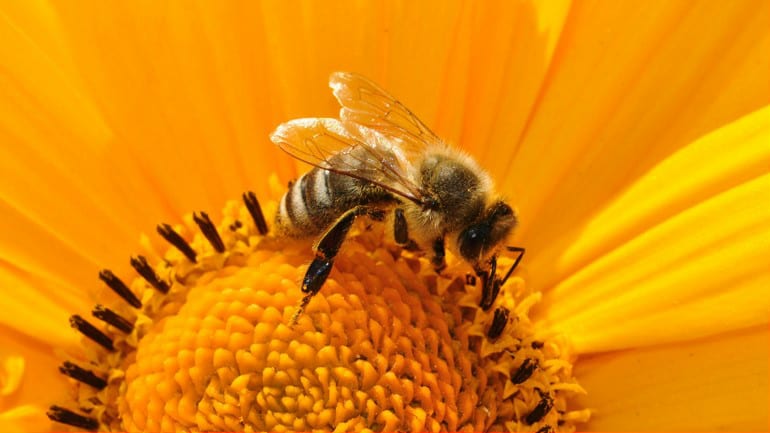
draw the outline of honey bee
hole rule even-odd
[[[519,255],[503,279],[496,276],[496,259],[502,244],[517,225],[517,215],[507,203],[495,193],[491,178],[470,156],[448,146],[401,103],[367,78],[351,73],[337,72],[330,76],[330,87],[342,107],[339,118],[305,118],[292,120],[278,126],[269,138],[292,157],[315,167],[292,183],[282,198],[275,222],[279,234],[296,238],[318,237],[314,247],[315,255],[301,283],[301,290],[305,295],[295,319],[326,281],[342,243],[356,218],[363,216],[382,222],[392,214],[394,239],[397,244],[429,251],[434,268],[439,272],[445,267],[445,245],[470,265],[481,278],[483,287],[481,305],[486,310],[491,307],[499,289],[521,260],[524,248],[506,247]]]

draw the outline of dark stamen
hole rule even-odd
[[[250,214],[256,225],[258,231],[262,236],[268,233],[268,229],[262,210],[255,193],[250,191],[243,194],[243,200]]]
[[[81,415],[62,407],[54,405],[50,407],[47,413],[48,418],[53,421],[69,425],[87,431],[96,431],[99,427],[99,422],[95,419]]]
[[[106,269],[99,272],[99,278],[125,301],[135,308],[141,308],[142,304],[135,294],[128,288],[124,282],[117,277],[109,270]]]
[[[511,377],[511,381],[515,384],[520,384],[524,382],[531,377],[535,370],[538,366],[538,361],[530,358],[528,358],[523,361],[522,365],[518,368],[515,374]]]
[[[169,224],[161,224],[156,228],[159,234],[181,252],[192,262],[196,264],[196,253],[184,239],[177,233],[173,229]]]
[[[127,334],[131,333],[133,329],[133,324],[129,321],[112,310],[101,305],[96,305],[92,312],[93,316],[97,318]]]
[[[153,269],[148,263],[145,257],[141,256],[142,255],[130,259],[131,265],[150,285],[162,293],[167,294],[170,288],[169,284],[159,278]]]
[[[536,406],[525,418],[525,422],[529,425],[531,425],[543,419],[548,413],[551,409],[553,405],[553,400],[548,394],[538,390],[539,394],[540,392],[541,399]]]
[[[465,281],[466,285],[473,286],[475,286],[476,282],[476,277],[469,273],[467,274],[466,275],[466,279]]]
[[[538,341],[534,341],[531,343],[531,347],[534,349],[541,349],[543,346],[544,348],[544,342]]]
[[[200,212],[199,214],[195,213],[193,215],[194,220],[199,227],[206,238],[218,253],[222,253],[225,251],[225,247],[216,227],[205,212]]]
[[[231,231],[235,231],[242,227],[242,224],[240,220],[235,220],[231,225],[230,223],[229,228]]]
[[[70,322],[71,326],[96,343],[110,351],[114,351],[113,342],[108,336],[78,315],[74,315],[70,317]]]
[[[552,431],[551,426],[549,425],[545,425],[539,429],[536,433],[551,433]]]
[[[85,369],[69,361],[66,361],[58,368],[61,373],[81,382],[91,386],[99,390],[105,388],[107,384],[106,380],[96,375],[91,371]]]
[[[509,310],[503,307],[495,309],[493,320],[488,330],[487,336],[490,340],[494,340],[498,338],[502,333],[507,323],[509,315]]]

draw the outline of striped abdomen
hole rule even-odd
[[[314,168],[300,177],[289,189],[282,198],[276,220],[276,225],[281,233],[291,236],[300,237],[317,235],[325,230],[344,212],[358,205],[371,204],[385,204],[395,200],[392,194],[373,183],[318,168]],[[350,159],[350,155],[337,155],[332,160],[340,158]]]

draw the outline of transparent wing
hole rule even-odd
[[[346,123],[352,123],[373,129],[389,138],[401,139],[404,150],[410,153],[419,153],[423,151],[426,145],[440,143],[440,139],[413,114],[410,110],[380,87],[368,79],[356,74],[345,72],[336,72],[330,75],[330,85],[336,98],[343,107],[340,112],[340,118]]]
[[[304,118],[289,121],[278,126],[270,136],[271,140],[287,153],[299,160],[322,169],[356,178],[376,184],[389,191],[417,203],[422,203],[423,198],[420,189],[412,179],[413,172],[409,159],[396,143],[375,131],[353,125],[346,128],[339,120],[328,118]]]

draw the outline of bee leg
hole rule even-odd
[[[307,293],[314,294],[318,292],[328,276],[333,262],[350,228],[357,217],[363,215],[368,215],[377,220],[381,220],[383,215],[381,210],[373,209],[363,206],[357,206],[341,215],[335,222],[321,237],[314,248],[316,255],[315,259],[311,263],[302,282],[302,292]]]
[[[499,292],[501,286],[500,281],[496,276],[497,260],[495,255],[490,258],[490,267],[489,271],[477,270],[477,275],[481,278],[482,296],[479,305],[482,310],[487,311],[491,308]]]
[[[446,268],[445,253],[445,241],[443,236],[434,240],[432,247],[433,255],[431,261],[437,274],[439,273]]]
[[[405,218],[403,209],[397,207],[394,211],[394,234],[395,242],[400,245],[404,245],[408,243],[409,240],[408,235],[408,231],[407,222]]]
[[[314,259],[310,264],[302,280],[301,291],[306,294],[302,300],[298,310],[292,318],[291,325],[295,324],[299,316],[314,295],[318,293],[331,272],[334,260],[353,223],[358,216],[367,215],[376,220],[382,220],[385,214],[382,210],[369,208],[364,206],[358,206],[341,215],[335,222],[321,237],[314,248],[316,255]]]
[[[408,237],[408,226],[405,218],[403,209],[397,207],[394,212],[394,238],[396,243],[408,251],[419,251],[420,247],[413,240]]]
[[[506,273],[503,278],[496,278],[497,259],[494,255],[490,260],[490,271],[477,271],[477,275],[481,276],[482,284],[482,297],[479,305],[485,312],[491,308],[499,293],[500,289],[510,277],[522,259],[525,252],[525,248],[508,246],[507,251],[518,254],[512,266]]]

